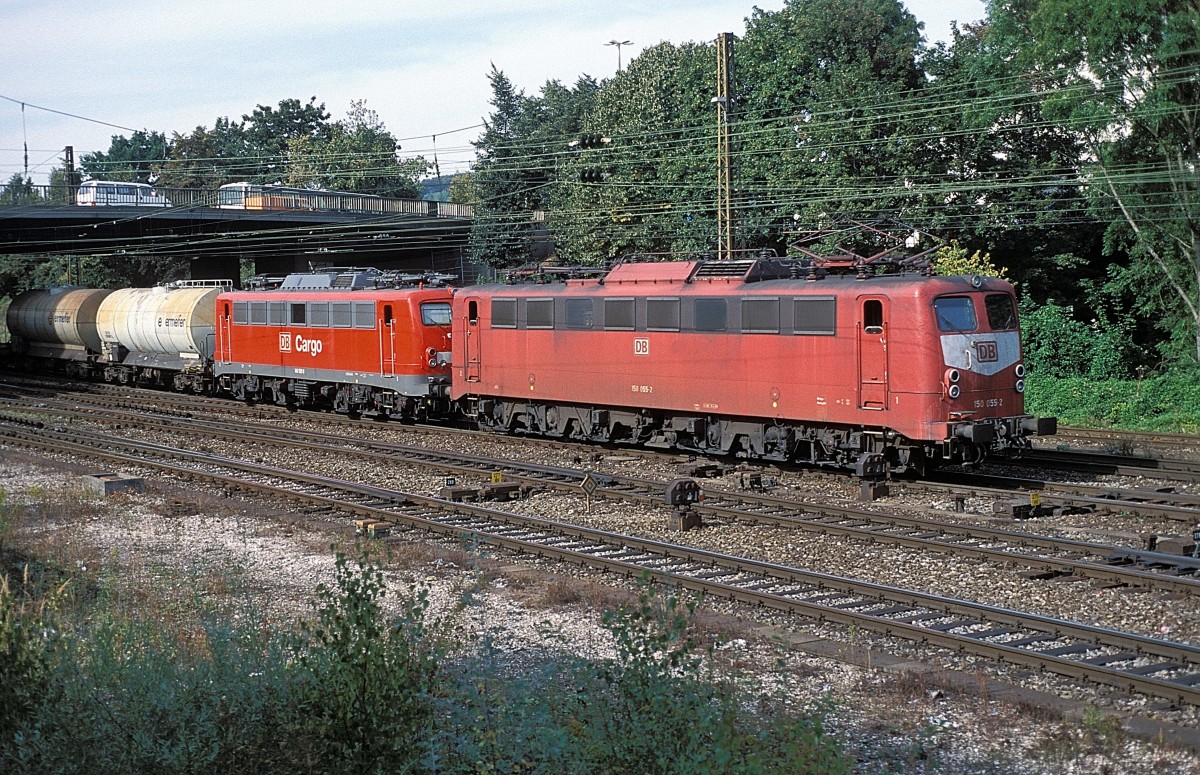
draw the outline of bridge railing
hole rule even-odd
[[[403,199],[330,191],[306,191],[297,194],[275,194],[249,199],[246,206],[219,205],[221,209],[264,211],[304,211],[386,215],[401,214],[435,217],[473,218],[473,206],[432,200]],[[167,207],[177,209],[218,208],[218,192],[213,189],[156,188],[155,193],[169,204],[164,205],[161,199],[142,201],[134,197],[115,197],[114,201],[102,202],[99,206],[141,207],[149,210]],[[51,185],[11,185],[0,189],[0,205],[45,206],[76,206],[79,186]]]

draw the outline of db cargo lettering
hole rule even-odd
[[[315,357],[323,350],[323,344],[322,340],[316,339],[308,339],[298,335],[294,337],[294,347],[296,352],[309,353]]]

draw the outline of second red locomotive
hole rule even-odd
[[[921,474],[944,462],[977,463],[990,451],[1026,447],[1028,435],[1054,433],[1056,421],[1031,417],[1023,411],[1024,372],[1012,285],[999,279],[916,275],[834,276],[815,270],[798,272],[799,263],[763,258],[748,261],[620,263],[602,277],[538,284],[468,287],[454,299],[453,396],[483,426],[502,431],[672,448],[707,453],[855,468],[862,474],[914,471]]]

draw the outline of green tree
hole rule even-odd
[[[254,161],[249,166],[247,178],[257,183],[272,183],[282,181],[287,173],[287,154],[289,143],[299,138],[323,139],[328,135],[330,114],[325,110],[324,103],[315,104],[316,97],[312,96],[306,105],[294,98],[281,100],[277,108],[259,105],[249,114],[243,116],[248,155],[247,161]]]
[[[247,179],[259,170],[258,158],[252,156],[244,124],[222,116],[215,121],[212,130],[200,125],[188,134],[173,133],[170,156],[163,166],[159,184],[164,187],[205,189],[218,187],[223,184]]]
[[[904,108],[907,96],[924,81],[918,61],[922,37],[918,22],[898,0],[791,0],[777,13],[755,8],[748,22],[745,38],[737,44],[737,131],[739,140],[737,210],[745,244],[781,247],[782,236],[797,224],[804,228],[819,227],[831,214],[895,211],[911,197],[904,184],[918,150],[911,142],[915,127]]]
[[[950,47],[940,44],[921,60],[933,80],[916,92],[907,109],[914,118],[913,137],[919,151],[908,180],[915,199],[905,212],[906,219],[931,232],[975,246],[984,246],[1007,266],[1024,290],[1040,300],[1055,298],[1068,305],[1087,305],[1087,289],[1106,275],[1102,254],[1102,225],[1087,216],[1086,192],[1077,172],[1083,148],[1077,133],[1048,119],[1036,90],[1016,62],[1018,53],[1032,44],[1027,28],[1007,23],[985,23],[954,30]],[[1082,279],[1080,283],[1061,283],[1064,272]]]
[[[402,160],[397,155],[400,146],[375,112],[365,107],[365,101],[352,101],[347,118],[331,125],[321,134],[305,134],[292,138],[288,143],[287,181],[290,185],[367,193],[400,198],[416,198],[420,192],[420,179],[429,171],[429,164],[421,157]]]
[[[515,88],[507,76],[493,66],[490,76],[493,112],[485,122],[484,133],[476,142],[477,158],[471,179],[477,200],[471,235],[472,259],[495,267],[515,266],[528,262],[545,246],[546,238],[536,213],[546,211],[553,203],[553,188],[558,179],[558,166],[571,136],[580,130],[583,115],[597,88],[595,81],[586,76],[580,78],[574,89],[568,89],[553,81],[543,87],[541,98],[529,98]]]
[[[0,191],[0,204],[8,205],[37,204],[43,201],[41,197],[33,187],[32,180],[25,177],[20,173],[14,173],[9,180]]]
[[[79,167],[88,178],[95,179],[150,183],[155,181],[160,170],[170,154],[170,144],[163,132],[139,130],[134,132],[127,138],[123,135],[113,136],[108,152],[99,151],[82,155]]]
[[[591,108],[574,122],[586,134],[607,136],[610,141],[593,148],[580,145],[564,156],[558,176],[557,205],[551,225],[560,254],[574,263],[593,263],[633,252],[662,252],[711,249],[715,238],[713,199],[715,190],[715,148],[712,138],[712,84],[715,77],[715,56],[712,45],[661,43],[642,52],[590,99]],[[600,174],[600,180],[582,180],[584,170]]]
[[[1129,264],[1115,262],[1110,271],[1110,290],[1129,295],[1141,316],[1161,319],[1160,352],[1167,361],[1200,362],[1200,177],[1200,54],[1200,7],[1192,0],[1027,0],[994,5],[993,17],[1026,22],[1035,44],[1020,52],[1023,69],[1039,87],[1047,113],[1078,131],[1094,161],[1087,170],[1095,213],[1109,224],[1105,247],[1113,258],[1128,251]]]

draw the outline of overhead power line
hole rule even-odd
[[[67,112],[40,106],[0,94],[0,98],[22,106],[36,109],[85,121],[128,131],[133,132],[142,131],[136,129],[99,120]]]

